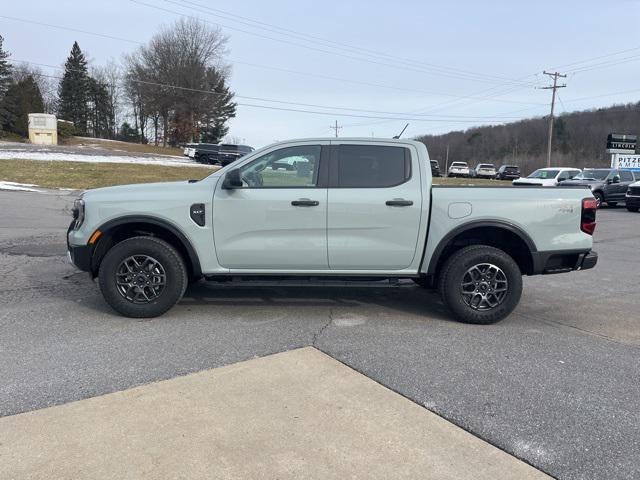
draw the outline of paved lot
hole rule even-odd
[[[526,278],[522,303],[510,318],[496,325],[484,327],[463,325],[448,319],[436,295],[412,286],[385,288],[373,286],[350,287],[250,286],[231,288],[202,282],[189,289],[183,302],[163,318],[141,321],[116,317],[103,302],[96,286],[83,273],[77,273],[64,261],[64,237],[72,195],[0,192],[0,328],[0,415],[9,415],[77,400],[277,352],[311,345],[498,447],[559,478],[640,478],[640,312],[638,253],[640,241],[640,216],[621,209],[601,209],[595,240],[601,263],[594,270],[565,275]]]

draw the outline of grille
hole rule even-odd
[[[629,195],[638,196],[640,196],[640,187],[630,187],[629,190]]]

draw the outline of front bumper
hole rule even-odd
[[[535,252],[533,255],[533,274],[550,274],[563,273],[578,270],[585,270],[594,268],[597,263],[598,255],[595,251],[550,251],[545,252]]]
[[[627,207],[636,207],[640,208],[640,197],[636,196],[626,196],[625,199],[625,203]]]
[[[71,223],[67,231],[66,239],[67,243],[67,257],[69,261],[79,269],[83,271],[91,272],[93,252],[93,245],[71,245],[69,241],[69,234],[73,229],[75,220],[71,222]]]

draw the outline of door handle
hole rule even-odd
[[[300,200],[295,200],[291,202],[292,207],[293,206],[305,206],[309,207],[314,206],[318,206],[319,202],[314,200],[306,199],[298,199]]]
[[[401,199],[394,199],[392,200],[387,200],[386,203],[387,206],[409,206],[413,205],[413,201],[409,200]]]

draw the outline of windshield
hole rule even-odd
[[[556,177],[558,175],[559,171],[560,170],[549,170],[539,169],[530,174],[527,178],[528,178],[551,179]]]
[[[610,172],[610,169],[586,169],[581,173],[580,173],[574,177],[574,180],[602,180],[606,179]]]

